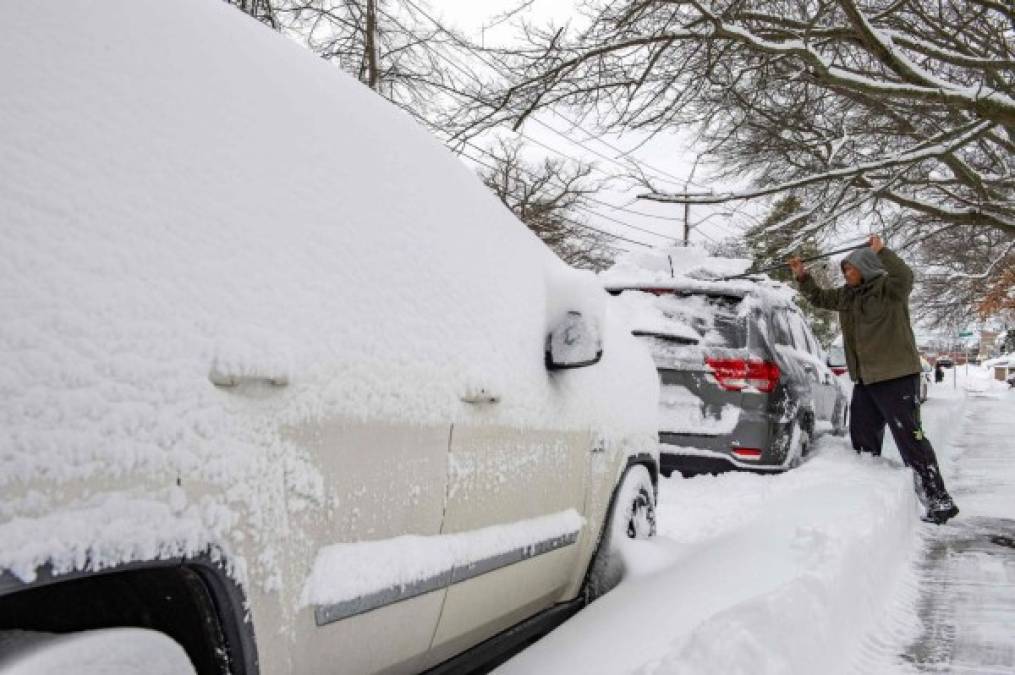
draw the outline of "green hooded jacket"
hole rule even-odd
[[[892,250],[885,248],[875,255],[868,247],[853,252],[846,260],[858,268],[863,276],[863,281],[859,287],[844,286],[832,289],[821,289],[809,274],[799,281],[800,291],[807,300],[817,307],[838,311],[844,342],[844,349],[851,380],[869,384],[919,373],[921,365],[911,325],[908,301],[913,285],[913,272]]]

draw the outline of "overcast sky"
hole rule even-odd
[[[568,157],[594,163],[600,170],[598,176],[622,173],[621,167],[603,157],[618,157],[617,149],[628,151],[638,147],[631,155],[648,165],[647,171],[659,179],[661,188],[681,192],[693,166],[695,155],[686,138],[675,134],[657,137],[641,145],[645,140],[643,135],[630,133],[620,137],[612,136],[603,137],[610,146],[589,138],[592,128],[576,129],[569,122],[569,112],[562,110],[561,115],[542,114],[539,121],[556,129],[556,134],[535,123],[526,124],[522,133],[528,137],[529,155],[534,160],[544,156]],[[589,216],[590,223],[599,228],[639,241],[656,245],[664,245],[682,237],[684,210],[683,205],[633,201],[640,190],[624,192],[613,190],[601,196],[601,200],[627,209],[617,210],[596,204],[596,215]],[[486,32],[483,28],[497,15],[517,5],[515,0],[488,0],[481,2],[465,0],[430,0],[430,6],[441,21],[456,28],[477,43],[492,43],[505,37],[512,28],[506,24]],[[729,208],[697,206],[690,209],[690,222],[699,225],[691,234],[691,241],[703,244],[739,235],[761,212],[753,208],[737,218],[721,216]],[[574,16],[574,3],[570,0],[536,0],[525,15],[531,20],[561,24]],[[694,174],[694,184],[690,189],[699,191],[708,186],[721,190],[729,187],[713,185],[702,166]],[[633,244],[616,242],[620,248],[639,248]],[[671,238],[647,234],[647,229]],[[552,148],[556,153],[539,146],[539,142]],[[618,220],[640,229],[623,226]],[[635,215],[632,211],[648,215]]]

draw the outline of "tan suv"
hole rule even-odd
[[[649,535],[653,527],[658,384],[650,357],[617,321],[596,279],[567,268],[487,192],[471,171],[407,116],[353,80],[221,2],[12,4],[0,25],[0,68],[2,181],[0,193],[0,673],[98,663],[94,671],[139,660],[143,672],[179,672],[181,658],[200,673],[410,672],[468,667],[533,634],[617,581],[617,539]]]

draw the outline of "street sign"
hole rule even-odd
[[[958,337],[970,337],[974,335],[973,331],[961,331],[958,335]]]

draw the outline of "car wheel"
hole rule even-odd
[[[656,495],[649,471],[644,465],[634,465],[628,468],[620,485],[615,492],[609,515],[605,523],[599,545],[589,569],[585,590],[586,601],[591,602],[616,586],[622,579],[625,569],[621,547],[626,539],[648,539],[656,534]]]
[[[129,627],[118,627],[58,634],[27,631],[0,631],[0,675],[54,675],[72,672],[81,675],[105,675],[109,673],[147,675],[193,675],[194,669],[184,649],[169,636],[153,630]]]
[[[795,424],[791,433],[790,446],[788,453],[788,460],[786,467],[790,469],[795,468],[801,465],[804,459],[809,454],[812,435],[808,430],[808,426],[805,422],[798,420]]]

